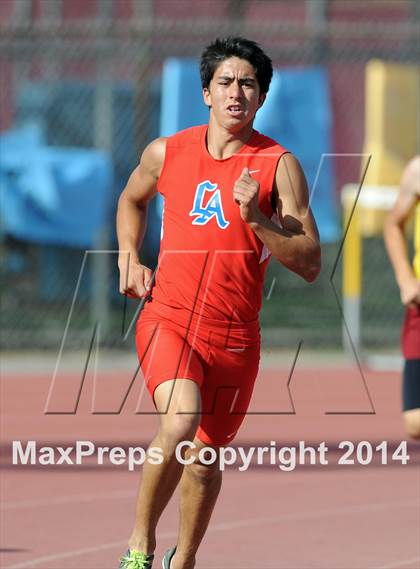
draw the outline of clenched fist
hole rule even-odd
[[[138,260],[131,260],[131,256],[127,253],[119,255],[118,263],[120,274],[120,285],[119,289],[121,294],[125,295],[131,298],[143,298],[150,294],[153,274],[149,268],[139,263]]]
[[[405,280],[400,286],[400,292],[401,300],[404,305],[408,307],[414,307],[420,305],[420,281],[413,277]]]
[[[253,178],[251,176],[247,167],[245,167],[240,176],[235,182],[233,190],[233,197],[235,201],[240,207],[240,214],[242,219],[247,223],[256,222],[260,219],[262,214],[258,207],[259,189],[259,182]]]

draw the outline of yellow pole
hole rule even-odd
[[[343,325],[343,343],[348,352],[352,349],[351,344],[358,351],[360,347],[360,326],[362,277],[362,255],[361,216],[360,209],[357,204],[351,217],[356,195],[354,191],[345,196],[344,203],[344,230],[345,232],[350,220],[343,246],[343,316],[344,320]]]
[[[344,298],[360,298],[361,294],[361,257],[362,249],[360,225],[360,212],[357,205],[352,216],[344,243],[343,254],[343,292]],[[348,225],[353,205],[352,203],[347,202],[345,206],[344,217],[344,230]]]

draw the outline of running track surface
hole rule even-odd
[[[223,487],[209,530],[199,551],[197,569],[412,569],[420,567],[420,447],[417,442],[408,442],[409,461],[405,466],[391,460],[383,466],[378,452],[370,465],[338,466],[340,441],[369,441],[374,446],[385,440],[393,451],[405,437],[400,418],[400,382],[398,373],[364,371],[364,377],[376,413],[369,414],[371,407],[358,367],[296,367],[290,386],[292,402],[288,393],[289,363],[280,359],[262,367],[249,415],[233,446],[267,446],[274,440],[278,446],[297,446],[300,440],[315,448],[324,440],[328,447],[329,465],[303,465],[290,472],[281,471],[277,465],[252,465],[245,473],[232,466],[225,472]],[[135,383],[120,414],[91,414],[93,378],[88,373],[76,414],[56,415],[43,413],[52,373],[41,373],[35,370],[31,373],[3,375],[1,384],[2,496],[0,566],[5,568],[86,569],[116,568],[131,531],[140,470],[129,472],[126,465],[114,466],[108,462],[101,466],[91,459],[80,466],[12,466],[11,440],[36,440],[39,446],[71,446],[77,440],[88,440],[103,446],[147,446],[154,433],[157,422],[156,416],[135,413],[142,384],[141,380]],[[95,410],[110,411],[130,378],[128,374],[108,369],[97,375]],[[158,528],[157,569],[164,550],[175,543],[178,517],[176,494],[164,514]],[[59,374],[60,387],[51,402],[58,409],[72,400],[80,375],[68,372]],[[142,411],[153,411],[150,402],[145,397],[139,406]]]

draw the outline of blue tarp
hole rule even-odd
[[[17,95],[16,108],[17,122],[22,123],[34,120],[41,122],[45,129],[45,134],[48,145],[63,147],[91,148],[94,144],[95,128],[95,96],[98,86],[93,82],[66,79],[51,85],[41,81],[26,81],[21,85]],[[139,154],[135,139],[136,109],[138,102],[135,82],[119,82],[111,84],[112,99],[111,110],[112,145],[111,150],[114,173],[114,181],[111,199],[111,207],[115,207],[117,199],[125,185],[131,172],[138,162]],[[150,111],[147,116],[147,121],[141,123],[149,139],[156,138],[159,134],[160,76],[155,76],[148,86],[148,101],[150,105]],[[154,201],[149,208],[147,229],[144,244],[152,264],[157,261],[160,239],[160,219],[159,206]],[[113,217],[107,221],[113,230],[115,223]],[[113,247],[117,247],[115,235]]]
[[[0,170],[1,216],[2,230],[17,238],[45,244],[59,244],[80,247],[92,247],[99,232],[105,223],[109,208],[113,179],[113,171],[110,158],[106,153],[89,149],[50,147],[45,145],[42,129],[34,125],[3,133],[0,137]]]
[[[340,234],[335,187],[335,178],[331,158],[324,155],[332,153],[332,122],[328,78],[327,72],[321,66],[310,68],[287,68],[275,70],[269,93],[263,107],[258,111],[254,125],[257,130],[271,137],[294,153],[301,163],[307,178],[311,194],[311,205],[319,227],[322,241],[331,242],[337,240]],[[183,59],[171,58],[165,62],[162,81],[162,102],[160,132],[162,136],[168,136],[178,131],[195,125],[207,123],[209,112],[202,99],[198,62],[193,59]]]

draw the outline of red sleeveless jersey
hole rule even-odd
[[[167,139],[165,159],[157,188],[164,198],[160,251],[151,304],[162,304],[177,309],[185,309],[202,317],[229,322],[249,322],[257,319],[261,307],[264,275],[270,256],[269,251],[248,225],[241,219],[239,205],[233,200],[233,188],[244,167],[248,167],[251,176],[259,182],[259,208],[268,218],[272,218],[274,212],[270,202],[277,164],[281,156],[288,151],[271,139],[254,130],[248,142],[242,146],[239,152],[227,159],[217,160],[209,154],[206,144],[207,124],[182,131]]]

